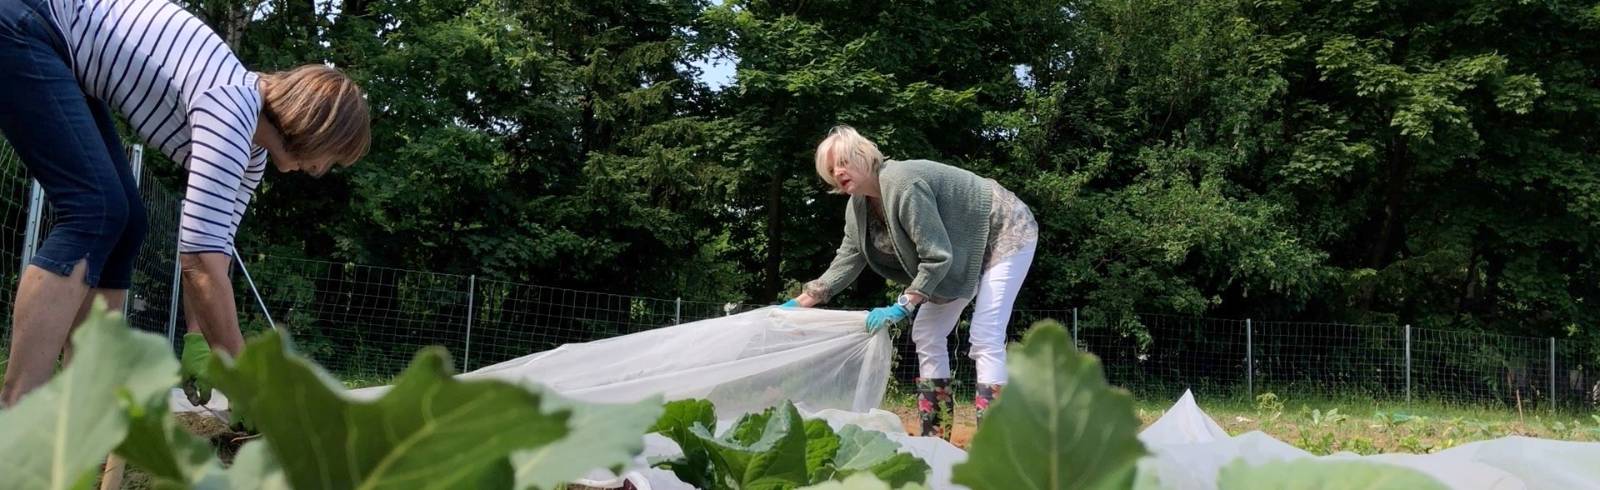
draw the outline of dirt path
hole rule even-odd
[[[950,441],[953,445],[963,449],[967,448],[976,430],[975,418],[976,416],[974,407],[969,404],[957,404],[955,411],[953,423],[953,429]],[[889,409],[900,417],[909,435],[920,435],[921,428],[920,415],[914,407],[904,406],[897,406]]]

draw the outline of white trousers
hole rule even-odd
[[[924,379],[949,379],[951,375],[948,340],[962,313],[970,303],[974,305],[970,329],[970,357],[976,361],[977,384],[1003,384],[1007,383],[1006,355],[1007,330],[1015,299],[1031,265],[1037,245],[1030,245],[1012,256],[998,262],[982,275],[976,297],[954,300],[944,304],[924,303],[919,309],[913,322],[911,334],[919,359],[919,375]]]

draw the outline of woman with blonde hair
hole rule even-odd
[[[368,107],[360,88],[336,68],[312,64],[284,72],[258,73],[247,70],[224,41],[196,17],[168,0],[0,0],[0,105],[0,128],[30,173],[43,188],[58,219],[20,277],[14,311],[9,364],[0,396],[0,407],[9,406],[50,378],[55,362],[95,297],[103,297],[112,309],[121,309],[132,277],[133,263],[148,230],[144,208],[111,113],[115,108],[142,142],[185,167],[188,176],[177,237],[186,303],[192,304],[209,342],[236,356],[243,344],[228,271],[238,226],[270,162],[281,172],[301,171],[315,176],[356,161],[366,153],[370,140]]]
[[[867,266],[884,277],[908,286],[893,305],[872,309],[865,323],[869,332],[913,318],[910,331],[919,357],[918,393],[923,435],[949,438],[949,414],[953,412],[947,339],[967,305],[973,304],[970,356],[977,362],[976,406],[979,420],[1007,380],[1005,365],[1007,327],[1014,301],[1033,259],[1039,229],[1028,207],[997,182],[956,167],[927,160],[887,161],[874,143],[847,126],[838,126],[818,146],[815,158],[816,172],[835,192],[849,195],[843,240],[828,270],[818,279],[807,283],[802,294],[785,305],[810,307],[823,303],[854,280]]]

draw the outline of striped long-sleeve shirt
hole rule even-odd
[[[169,0],[51,0],[52,15],[66,43],[78,81],[87,95],[106,102],[122,115],[145,143],[188,168],[188,177],[178,234],[179,251],[231,253],[238,226],[266,168],[266,151],[252,143],[261,107],[257,75],[245,68],[222,38],[200,20]]]

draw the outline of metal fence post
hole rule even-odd
[[[675,299],[674,325],[681,324],[681,309],[682,301],[681,297]]]
[[[180,260],[181,253],[177,252],[176,243],[173,258],[174,264],[172,272],[171,285],[172,294],[169,300],[169,315],[167,327],[167,336],[169,344],[174,344],[176,337],[177,321],[181,296],[181,280],[182,268]]]
[[[181,259],[181,253],[174,237],[173,271],[171,281],[171,296],[169,300],[169,315],[167,327],[167,337],[170,345],[175,345],[177,337],[177,320],[181,297],[181,276],[182,272]],[[136,155],[141,167],[144,153],[142,145],[136,147]]]
[[[141,145],[134,145],[130,147],[130,163],[133,177],[137,184],[141,184],[144,153],[144,147]]]
[[[1550,389],[1548,396],[1551,402],[1551,410],[1554,411],[1557,403],[1556,392],[1556,341],[1554,337],[1550,337],[1549,342],[1550,348],[1549,369],[1550,373],[1549,377]]]
[[[1072,313],[1072,337],[1075,347],[1082,346],[1079,342],[1079,335],[1078,308],[1073,308]]]
[[[1409,324],[1404,326],[1404,346],[1405,350],[1404,354],[1405,364],[1405,391],[1406,401],[1410,402],[1412,397],[1411,374],[1411,327]]]
[[[1246,352],[1247,392],[1250,399],[1254,399],[1253,378],[1253,327],[1251,319],[1246,319]]]
[[[471,335],[475,310],[475,291],[476,275],[469,275],[469,286],[467,308],[467,314],[465,336],[465,341],[462,372],[466,372],[470,371],[470,357]]]
[[[44,192],[36,179],[29,179],[31,184],[28,215],[20,267],[18,271],[25,271],[29,264],[32,256],[36,252],[43,220]]]
[[[264,300],[264,296],[260,293],[258,288],[247,268],[240,253],[239,253],[236,246],[232,248],[233,254],[233,262],[238,265],[240,271],[247,283],[261,310],[271,329],[275,331],[279,329],[271,316],[269,309]]]
[[[142,145],[134,145],[129,148],[129,161],[132,177],[135,182],[136,189],[142,190],[142,171],[143,149]],[[129,312],[130,304],[133,303],[137,293],[136,286],[136,281],[129,288],[125,295],[122,307],[122,315],[126,321],[129,317]],[[169,329],[168,341],[170,345],[173,340],[173,336]]]

